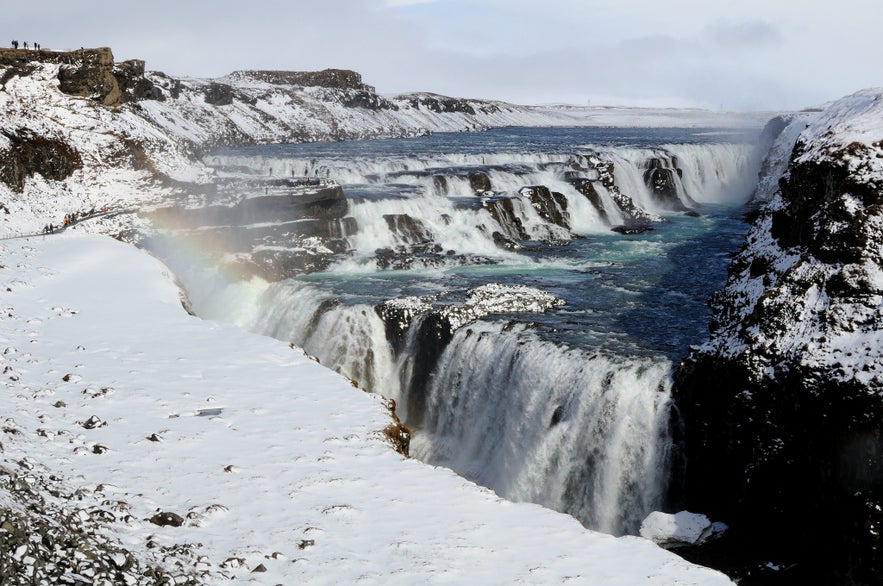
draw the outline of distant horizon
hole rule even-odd
[[[216,78],[237,70],[317,71],[330,68],[356,70],[383,95],[421,91],[456,97],[477,97],[523,105],[560,104],[663,108],[693,108],[714,111],[792,111],[816,107],[865,88],[883,86],[876,63],[883,62],[883,45],[878,40],[883,14],[872,0],[843,0],[835,5],[819,0],[809,0],[798,9],[762,0],[747,0],[734,6],[684,0],[655,3],[632,0],[549,0],[540,6],[526,0],[334,0],[320,5],[297,0],[283,5],[267,0],[254,0],[246,6],[230,0],[185,3],[161,0],[148,5],[134,4],[122,10],[107,0],[83,0],[75,4],[60,0],[17,4],[4,8],[4,28],[8,39],[35,41],[46,47],[110,46],[119,60],[142,59],[149,69],[177,77]]]

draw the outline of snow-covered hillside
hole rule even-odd
[[[834,584],[878,583],[883,571],[881,540],[883,493],[883,265],[883,89],[871,89],[838,100],[819,113],[800,115],[784,128],[771,153],[786,155],[786,160],[768,161],[758,196],[765,201],[743,247],[730,266],[728,284],[712,301],[711,337],[680,368],[677,400],[687,422],[688,504],[724,520],[738,519],[752,547],[778,552],[784,565],[794,564],[794,574],[805,577],[823,575]],[[795,540],[763,539],[770,524],[795,528]]]

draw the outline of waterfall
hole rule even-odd
[[[302,221],[312,231],[296,243],[322,253],[321,228],[333,220],[337,239],[324,273],[269,283],[253,280],[202,286],[199,271],[184,279],[199,315],[230,321],[248,329],[295,344],[366,389],[396,400],[398,415],[414,430],[410,454],[427,462],[448,467],[512,500],[534,502],[572,515],[588,527],[616,534],[635,533],[644,515],[663,506],[673,446],[669,437],[670,363],[656,341],[642,345],[648,329],[667,331],[665,302],[671,294],[665,262],[647,262],[681,249],[704,249],[703,231],[717,220],[688,216],[746,201],[758,167],[751,145],[715,143],[600,146],[578,143],[547,151],[485,152],[461,138],[447,138],[456,145],[422,147],[421,141],[381,141],[370,146],[327,144],[300,150],[288,146],[262,147],[257,155],[218,154],[206,158],[233,184],[293,177],[327,178],[340,183],[344,195],[337,212]],[[461,291],[490,282],[548,287],[569,305],[537,318],[538,327],[522,319],[485,316],[453,326],[439,311],[440,305],[463,307]],[[392,315],[383,312],[384,300],[416,298],[426,306]],[[645,236],[620,238],[610,227],[656,227]],[[293,246],[263,237],[263,250]],[[290,237],[300,220],[288,218],[282,236]]]
[[[534,502],[573,515],[587,526],[616,535],[636,531],[643,517],[661,507],[667,475],[669,382],[667,360],[606,355],[545,342],[521,325],[514,328],[498,322],[476,322],[459,330],[443,353],[425,398],[425,413],[421,430],[412,441],[412,454],[425,461],[451,468],[511,500]]]

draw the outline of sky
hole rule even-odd
[[[877,0],[807,0],[798,4],[790,0],[650,0],[311,0],[227,0],[199,1],[63,0],[31,1],[5,0],[1,27],[10,40],[37,42],[52,50],[110,45],[117,60],[145,59],[147,68],[180,77],[218,77],[239,69],[312,70],[335,68],[356,70],[382,94],[428,91],[459,97],[498,99],[524,104],[566,103],[588,105],[699,107],[715,110],[789,110],[817,106],[863,88],[883,86],[883,43],[879,42],[883,16]]]

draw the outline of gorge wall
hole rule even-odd
[[[883,396],[883,139],[883,101],[879,90],[867,90],[838,101],[813,119],[798,118],[782,136],[797,138],[784,173],[768,204],[760,209],[746,243],[730,266],[727,286],[712,299],[713,316],[709,341],[694,350],[677,371],[675,398],[686,432],[686,506],[730,523],[739,548],[772,557],[794,583],[879,584],[883,578]]]

